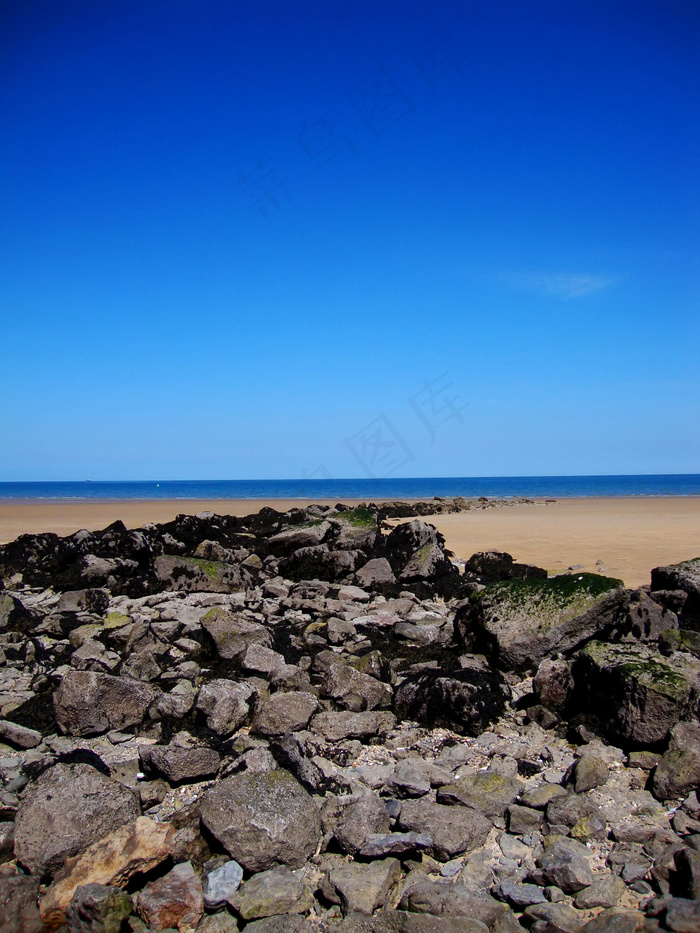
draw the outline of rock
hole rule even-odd
[[[332,698],[348,710],[356,712],[381,708],[385,708],[391,705],[392,697],[392,691],[390,687],[371,676],[359,672],[334,656],[323,675],[322,682],[322,690],[323,696]]]
[[[575,778],[575,793],[580,794],[600,786],[607,782],[609,775],[609,771],[607,763],[603,760],[593,755],[588,755],[583,757],[577,762],[574,774]]]
[[[577,933],[583,927],[585,920],[576,910],[564,903],[535,904],[526,908],[524,916],[527,922],[532,923],[531,929],[536,933]]]
[[[229,898],[229,902],[241,917],[246,920],[282,915],[305,913],[311,910],[314,902],[310,892],[287,867],[280,867],[256,874],[243,884],[238,891]]]
[[[231,915],[225,912],[221,912],[211,915],[206,915],[198,925],[196,933],[238,933],[239,929],[236,919]],[[249,925],[249,930],[253,930],[253,925]],[[290,926],[290,932],[294,929]],[[286,933],[286,931],[281,932]]]
[[[437,859],[444,861],[474,850],[484,844],[492,825],[482,814],[470,808],[458,806],[446,806],[435,803],[425,798],[403,802],[397,822],[402,830],[416,832],[428,835],[433,839],[433,844],[429,851]]]
[[[386,834],[390,827],[390,819],[383,801],[373,793],[366,793],[347,803],[334,829],[334,836],[341,850],[354,856],[358,854],[369,838],[379,834]]]
[[[202,819],[206,827],[245,869],[251,871],[262,871],[281,863],[294,868],[299,868],[314,851],[321,836],[321,826],[318,811],[311,797],[286,771],[272,771],[261,774],[246,773],[233,775],[210,788],[201,800]]]
[[[539,859],[539,864],[547,884],[555,885],[568,893],[575,893],[592,884],[593,878],[590,865],[573,842],[564,841],[557,843],[548,850],[546,854]]]
[[[77,856],[68,859],[41,902],[40,910],[43,921],[51,929],[59,927],[65,920],[67,910],[77,889],[93,883],[123,887],[134,874],[146,872],[160,864],[170,855],[173,830],[168,824],[158,823],[144,817],[140,817],[92,843]]]
[[[75,855],[93,842],[120,826],[136,818],[140,811],[138,799],[132,791],[86,764],[65,764],[59,763],[45,772],[27,788],[18,809],[15,824],[15,856],[33,874],[55,873],[67,856]]]
[[[257,692],[253,686],[244,682],[235,682],[224,679],[214,679],[202,687],[198,696],[196,706],[207,718],[207,727],[219,735],[228,735],[247,723],[250,716],[250,706],[253,699],[257,696]]]
[[[385,558],[376,558],[370,560],[356,571],[356,576],[361,586],[370,588],[375,585],[388,584],[396,583],[396,579],[389,563]]]
[[[573,680],[569,663],[561,659],[553,659],[545,658],[539,665],[533,683],[533,689],[541,704],[550,710],[559,713],[563,713],[567,704],[573,688]]]
[[[241,659],[241,668],[246,671],[249,671],[271,677],[285,665],[285,660],[283,655],[264,646],[256,644],[252,644],[246,650]]]
[[[447,672],[432,671],[408,676],[397,688],[394,699],[394,709],[399,719],[407,719],[451,729],[462,734],[477,736],[485,731],[504,709],[505,697],[503,680],[497,672],[488,670],[464,670]]]
[[[132,911],[132,901],[130,896],[116,887],[94,883],[77,888],[66,914],[68,933],[120,933],[122,922]]]
[[[309,692],[287,692],[274,694],[262,702],[254,716],[251,728],[252,732],[264,735],[280,735],[290,732],[295,732],[305,728],[318,707],[318,698]]]
[[[501,898],[516,908],[521,909],[531,905],[537,904],[546,903],[547,899],[543,889],[537,885],[508,882],[502,882],[499,887],[498,893]]]
[[[680,627],[700,631],[700,557],[677,564],[656,568],[651,571],[651,593],[661,590],[681,591],[686,593],[687,597],[680,612]]]
[[[323,737],[326,741],[334,743],[350,738],[355,739],[367,739],[374,736],[383,737],[396,726],[396,717],[388,711],[376,711],[354,712],[345,711],[335,712],[328,711],[319,713],[313,717],[309,729]]]
[[[108,590],[97,588],[89,588],[80,590],[66,591],[60,595],[57,606],[57,611],[63,613],[91,613],[97,615],[103,614],[109,605],[110,595]]]
[[[647,928],[644,915],[638,911],[613,907],[609,909],[604,910],[586,924],[585,929],[588,933],[636,933]]]
[[[685,796],[700,786],[700,726],[694,723],[679,723],[672,728],[669,743],[669,748],[658,763],[653,776],[653,793],[660,800],[672,799]]]
[[[507,912],[507,908],[487,894],[476,893],[462,884],[426,881],[411,887],[404,895],[399,906],[412,912],[443,916],[473,918],[492,928]]]
[[[503,817],[507,806],[513,802],[523,788],[521,782],[488,770],[468,775],[453,783],[440,788],[437,795],[437,803],[460,804],[475,809],[491,819]]]
[[[598,714],[607,738],[614,743],[650,745],[662,741],[678,721],[689,716],[697,707],[700,694],[700,662],[680,653],[666,660],[649,648],[626,645],[605,644],[599,641],[591,641],[581,650],[573,668],[575,686],[574,711]]]
[[[202,627],[206,630],[213,640],[220,659],[240,662],[249,647],[256,645],[261,647],[272,648],[272,638],[269,632],[263,625],[249,620],[237,613],[217,607],[207,612],[201,620]]]
[[[157,580],[169,591],[188,592],[231,593],[241,589],[249,577],[239,566],[191,557],[162,555],[156,558],[154,569]]]
[[[152,745],[141,745],[139,751],[142,765],[145,771],[155,771],[161,774],[171,783],[197,780],[217,774],[221,756],[214,750],[204,745],[200,745],[185,733],[177,735],[168,746]]]
[[[591,885],[581,890],[576,896],[575,905],[577,909],[610,908],[618,905],[626,893],[626,886],[622,879],[612,874],[594,874]]]
[[[547,579],[547,572],[540,568],[530,565],[514,563],[512,556],[505,552],[490,551],[475,553],[466,563],[464,569],[465,576],[472,574],[478,576],[483,584],[495,583],[513,579]]]
[[[630,593],[630,602],[628,610],[627,624],[631,630],[632,636],[638,639],[657,642],[663,632],[678,628],[678,619],[676,614],[652,599],[648,593],[643,590],[635,590]]]
[[[239,889],[243,876],[243,868],[234,860],[230,860],[207,874],[203,888],[203,898],[206,909],[211,911],[223,907],[230,898]]]
[[[356,912],[370,917],[374,911],[385,904],[390,890],[400,877],[400,864],[398,860],[389,858],[365,864],[353,863],[331,870],[329,877],[332,884],[340,896],[344,913]]]
[[[456,575],[458,570],[451,562],[440,545],[436,543],[426,545],[414,553],[400,572],[399,577],[402,581],[433,580]]]
[[[520,796],[520,803],[525,806],[536,809],[546,809],[549,803],[557,797],[563,797],[567,796],[567,791],[560,785],[547,782],[543,782],[536,787],[528,790]]]
[[[286,530],[272,536],[268,540],[268,547],[271,554],[278,555],[286,555],[305,547],[314,547],[322,543],[331,526],[326,520],[313,525],[305,527],[297,527]]]
[[[33,748],[40,744],[42,740],[42,736],[40,732],[6,720],[0,720],[0,739],[13,745],[23,749],[28,749]]]
[[[458,613],[454,623],[465,649],[486,654],[497,666],[505,670],[524,671],[538,666],[544,658],[556,652],[568,652],[595,636],[614,631],[627,609],[628,595],[621,581],[594,574],[583,573],[530,581],[512,580],[492,584],[472,595],[466,607]]]
[[[411,832],[403,833],[367,834],[358,854],[364,858],[382,858],[388,855],[398,855],[412,851],[431,848],[433,844],[432,837],[426,834]]]
[[[176,928],[182,933],[194,933],[204,912],[201,880],[188,861],[177,865],[163,877],[148,883],[138,895],[136,901],[138,913],[151,928],[158,930],[169,928]]]
[[[665,921],[668,928],[676,933],[696,933],[700,928],[700,900],[689,900],[678,898],[671,898],[667,904]]]
[[[44,933],[44,925],[42,921],[37,903],[39,880],[22,875],[1,875],[0,880],[0,933]]]
[[[54,714],[61,731],[70,735],[89,736],[112,730],[119,731],[142,722],[149,708],[160,692],[150,684],[123,677],[117,677],[91,671],[79,671],[69,670],[65,675],[53,698]]]

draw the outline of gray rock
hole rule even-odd
[[[588,755],[583,757],[577,762],[574,775],[575,777],[575,790],[577,794],[583,793],[603,785],[607,782],[609,775],[609,771],[607,763],[603,760],[593,755]]]
[[[210,788],[203,796],[201,807],[203,824],[222,844],[233,858],[249,871],[262,871],[281,863],[294,868],[301,867],[315,849],[321,836],[321,826],[319,813],[311,797],[286,771],[273,771],[260,774],[245,773],[233,775]]]
[[[40,744],[42,740],[42,736],[40,732],[6,720],[0,720],[0,738],[5,741],[20,748],[26,749],[33,748]]]
[[[621,581],[594,574],[583,573],[529,581],[511,580],[492,584],[472,597],[470,602],[456,619],[456,627],[467,650],[484,653],[501,668],[522,671],[538,666],[542,660],[556,652],[571,651],[597,634],[606,634],[613,631],[626,611],[629,597]]]
[[[695,723],[678,723],[671,731],[668,749],[659,762],[653,775],[653,792],[658,799],[663,800],[683,797],[700,786],[700,727]]]
[[[581,651],[573,669],[576,687],[574,712],[597,713],[609,740],[615,743],[653,744],[664,740],[673,726],[681,720],[691,716],[697,707],[700,694],[700,660],[679,653],[670,658],[664,658],[652,649],[641,646],[608,644],[593,640]]]
[[[546,903],[547,899],[543,889],[534,884],[516,883],[505,881],[500,884],[498,894],[506,901],[513,906],[520,909],[536,904]]]
[[[377,584],[387,584],[395,583],[396,579],[389,563],[385,558],[376,558],[370,560],[356,571],[357,579],[361,586],[366,587],[370,587]]]
[[[183,592],[231,593],[241,589],[251,577],[240,566],[190,557],[166,555],[162,555],[156,558],[154,567],[156,578],[169,590]]]
[[[570,663],[560,659],[552,659],[546,658],[540,663],[533,682],[533,689],[541,704],[550,710],[559,713],[563,712],[570,696],[573,686]]]
[[[502,712],[505,706],[504,681],[498,672],[489,670],[462,670],[449,672],[434,671],[408,675],[397,689],[394,700],[394,709],[399,719],[408,719],[435,726],[441,726],[463,734],[475,736],[485,731]]]
[[[610,908],[603,911],[585,925],[586,933],[635,933],[646,928],[645,916],[639,911],[618,908]],[[690,933],[690,929],[682,924],[677,933]],[[677,929],[668,924],[671,930]],[[691,928],[697,930],[697,921],[695,926]]]
[[[403,802],[397,823],[403,831],[413,831],[431,836],[433,843],[429,853],[441,861],[445,861],[478,848],[484,844],[492,825],[482,814],[468,807],[439,805],[425,798]]]
[[[696,631],[700,629],[700,558],[695,558],[678,564],[655,568],[651,572],[651,588],[652,594],[659,590],[680,590],[688,595],[682,608],[679,620],[682,628],[688,628]]]
[[[330,663],[322,679],[322,695],[334,699],[346,709],[356,712],[390,707],[392,699],[392,691],[390,686],[379,681],[370,675],[361,673],[335,657]]]
[[[12,860],[14,853],[14,822],[0,822],[0,864]]]
[[[310,730],[320,735],[328,742],[338,742],[348,738],[357,739],[366,739],[374,736],[383,737],[396,726],[396,717],[389,711],[373,711],[357,712],[341,711],[337,712],[325,711],[314,716],[309,726]]]
[[[437,799],[439,803],[460,804],[474,809],[493,819],[503,817],[507,806],[515,800],[523,788],[522,783],[493,771],[487,770],[468,775],[453,783],[439,789]]]
[[[207,910],[215,910],[224,906],[229,899],[239,888],[243,878],[243,869],[235,860],[231,860],[210,872],[206,877],[203,888],[203,894],[204,904]]]
[[[433,844],[432,837],[426,834],[412,832],[402,833],[371,834],[367,835],[359,851],[359,855],[364,858],[382,858],[389,855],[397,855],[412,851],[431,848]]]
[[[626,891],[626,886],[622,879],[612,874],[607,873],[603,874],[598,873],[593,875],[593,881],[591,885],[581,890],[576,896],[574,903],[578,909],[611,908],[619,904]]]
[[[303,692],[285,692],[274,694],[261,703],[254,716],[251,728],[252,732],[264,735],[280,735],[301,730],[305,728],[318,707],[318,698],[311,693]]]
[[[250,621],[240,614],[216,607],[205,614],[200,623],[214,641],[217,652],[222,659],[227,660],[240,661],[250,646],[257,645],[268,648],[272,648],[272,638],[268,630],[258,623]]]
[[[52,873],[61,866],[66,857],[74,855],[117,828],[135,819],[140,813],[139,801],[132,791],[85,764],[59,764],[44,772],[27,788],[17,812],[15,824],[15,854],[18,860],[34,874]]]
[[[40,915],[37,901],[38,895],[39,879],[21,875],[5,875],[0,877],[0,933],[44,933],[45,927]]]
[[[78,887],[72,899],[66,914],[68,933],[120,933],[122,922],[132,911],[132,901],[129,895],[117,887],[95,883]]]
[[[241,659],[241,666],[243,670],[249,671],[271,677],[285,665],[285,661],[284,656],[262,645],[256,644],[252,644],[246,650]]]
[[[257,696],[257,692],[252,685],[244,682],[235,682],[224,679],[214,679],[203,686],[197,699],[197,709],[206,715],[208,728],[220,735],[228,735],[247,723],[250,717],[250,708],[252,700]]]
[[[121,730],[142,722],[150,706],[158,696],[160,691],[152,685],[128,678],[88,671],[69,670],[65,675],[53,698],[54,714],[61,731],[70,735],[85,736],[97,734],[111,730]]]
[[[478,920],[491,928],[508,912],[506,907],[487,894],[476,893],[460,883],[431,882],[427,881],[411,887],[404,895],[399,905],[402,909],[417,913],[426,913],[440,916],[467,917]]]
[[[555,885],[568,893],[575,893],[592,884],[593,878],[590,866],[587,860],[581,853],[584,848],[568,840],[554,844],[538,861],[546,883],[551,885]]]
[[[367,793],[353,800],[346,805],[334,829],[335,838],[342,850],[352,855],[357,855],[370,837],[387,833],[390,827],[390,819],[383,801],[376,794]]]
[[[338,893],[345,913],[356,912],[369,916],[377,909],[385,904],[391,888],[398,880],[401,874],[398,860],[390,858],[365,864],[353,863],[331,870],[329,877],[332,884]]]
[[[246,920],[309,912],[313,906],[313,899],[311,893],[287,867],[279,867],[256,874],[242,885],[239,890],[229,898],[229,902],[241,917]]]
[[[189,780],[196,780],[215,775],[220,764],[220,754],[207,746],[198,744],[185,734],[185,736],[176,736],[168,746],[152,745],[140,745],[140,758],[145,771],[155,770],[173,784]]]
[[[564,903],[550,903],[533,905],[525,909],[525,917],[532,925],[531,929],[537,933],[577,933],[583,927],[585,920],[576,910]]]

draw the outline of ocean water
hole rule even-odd
[[[561,476],[430,478],[393,478],[189,481],[59,482],[0,482],[0,499],[65,500],[81,499],[98,500],[183,499],[331,499],[339,501],[346,499],[423,499],[454,496],[499,498],[522,497],[564,497],[700,496],[700,474],[663,474],[659,475]]]

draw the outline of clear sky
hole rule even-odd
[[[392,453],[399,475],[432,476],[676,472],[700,472],[700,339],[699,212],[700,4],[692,0],[187,0],[4,0],[0,5],[1,206],[4,240],[1,261],[0,480],[278,478],[382,474],[376,452]]]

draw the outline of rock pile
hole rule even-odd
[[[417,519],[388,530],[377,509],[336,506],[236,518],[205,513],[129,532],[120,522],[98,533],[24,536],[0,549],[0,931],[229,933],[321,930],[342,933],[519,933],[623,933],[700,931],[700,559],[652,571],[651,586],[632,591],[600,574],[549,575],[500,553],[475,554],[460,572],[435,528]]]

